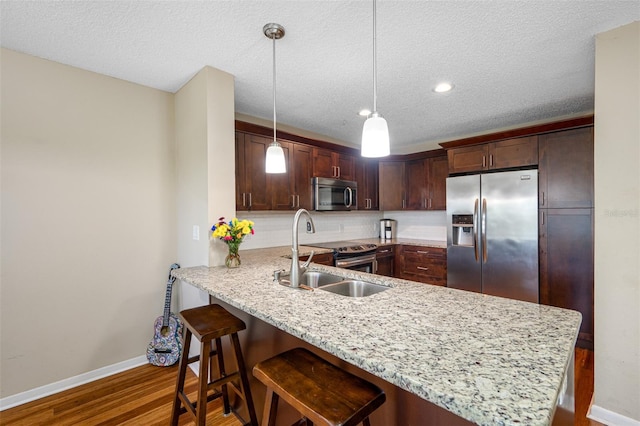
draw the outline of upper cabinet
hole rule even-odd
[[[593,127],[582,128],[540,135],[539,190],[539,207],[544,208],[593,208],[594,170],[594,146]]]
[[[355,157],[351,155],[337,152],[326,149],[313,147],[313,177],[319,177],[334,178],[354,181],[356,178],[355,171],[356,173]]]
[[[385,210],[446,210],[446,179],[448,175],[448,164],[446,155],[434,157],[417,159],[403,162],[395,161],[384,161],[380,163],[380,209]]]
[[[284,152],[287,169],[287,173],[281,174],[266,174],[265,169],[266,150],[273,139],[255,135],[236,132],[236,210],[292,210],[300,208],[312,209],[311,183],[312,148],[308,146],[279,140]]]
[[[447,151],[448,161],[448,171],[450,174],[474,172],[510,168],[530,166],[538,164],[538,136],[534,136],[525,137],[505,140],[478,145],[467,146],[456,148],[452,148]]]
[[[358,210],[378,210],[379,208],[378,196],[379,192],[378,187],[379,176],[378,161],[373,159],[361,158],[356,161],[356,171],[357,195]]]

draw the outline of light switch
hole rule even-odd
[[[193,240],[194,240],[198,241],[200,238],[200,229],[198,225],[194,225],[193,228]]]

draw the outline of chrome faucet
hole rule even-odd
[[[298,226],[300,218],[304,213],[308,218],[307,233],[315,233],[315,228],[312,217],[306,209],[299,209],[296,213],[294,217],[292,231],[292,260],[290,274],[290,287],[299,287],[300,281],[300,276],[303,274],[310,263],[314,253],[313,250],[308,259],[303,265],[299,265],[298,244]]]

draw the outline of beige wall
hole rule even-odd
[[[231,219],[235,214],[235,141],[234,118],[234,80],[232,75],[206,66],[175,94],[177,161],[178,257],[182,267],[202,265],[223,265],[227,247],[219,241],[210,241],[210,228],[221,215]],[[189,285],[179,283],[180,299],[176,309],[198,306],[208,302],[208,295]],[[199,227],[200,240],[193,240],[193,226]]]
[[[152,322],[162,312],[168,267],[176,260],[175,167],[173,133],[173,95],[90,72],[1,49],[1,184],[1,357],[0,361],[1,393],[4,397],[143,355],[152,335]]]
[[[593,413],[599,416],[613,415],[606,424],[620,424],[624,419],[615,419],[615,414],[640,421],[640,22],[628,25],[596,36],[595,132],[595,384]]]

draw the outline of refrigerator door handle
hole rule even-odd
[[[474,248],[475,260],[477,263],[479,259],[478,250],[478,209],[479,199],[476,198],[474,205],[473,224],[473,242]]]
[[[481,212],[481,227],[482,249],[482,253],[483,263],[486,263],[488,257],[486,228],[487,218],[486,219],[487,213],[487,205],[486,198],[483,198]]]

